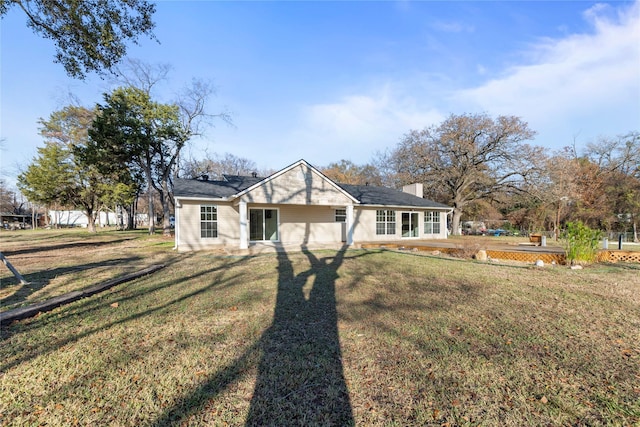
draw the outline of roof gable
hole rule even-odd
[[[359,202],[354,197],[304,160],[300,160],[240,192],[237,197],[247,202],[254,203],[313,205],[345,205]]]

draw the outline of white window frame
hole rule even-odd
[[[424,218],[424,234],[440,234],[441,230],[440,212],[436,211],[426,211]]]
[[[218,218],[217,205],[204,204],[206,205],[200,205],[200,237],[203,239],[218,239]],[[206,224],[214,226],[212,228],[208,228],[202,227]],[[210,212],[206,210],[211,209]],[[204,235],[206,234],[213,234],[211,235]]]
[[[342,223],[346,222],[346,215],[347,217],[346,209],[335,209],[335,222],[340,222]]]
[[[376,235],[396,235],[396,227],[397,223],[396,218],[396,211],[387,209],[380,209],[376,211]]]

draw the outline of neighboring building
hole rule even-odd
[[[404,239],[443,239],[447,237],[447,215],[452,209],[445,205],[422,198],[422,184],[407,185],[404,192],[383,187],[339,184],[332,181],[303,159],[265,178],[256,177],[225,176],[223,181],[175,179],[174,183],[175,209],[175,236],[176,248],[181,251],[218,248],[243,249],[260,245],[273,246],[324,246]]]
[[[8,213],[0,213],[0,223],[3,229],[8,229],[15,230],[22,229],[31,228],[32,215],[27,215]]]
[[[88,227],[88,220],[86,215],[83,211],[77,210],[49,210],[50,226],[73,227]],[[113,212],[107,212],[101,211],[96,219],[96,226],[113,226],[117,224],[117,215]]]

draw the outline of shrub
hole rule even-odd
[[[602,235],[601,231],[591,229],[580,221],[575,222],[567,222],[566,229],[563,234],[567,261],[572,265],[577,264],[584,264],[594,262],[597,258],[598,247],[599,241]]]

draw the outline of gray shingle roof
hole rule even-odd
[[[191,197],[214,198],[228,198],[248,188],[264,179],[265,178],[243,177],[231,177],[236,179],[231,179],[227,181],[207,181],[192,179],[174,179],[174,195],[178,197]]]
[[[409,194],[402,191],[390,188],[366,185],[337,184],[341,187],[364,205],[377,205],[400,206],[435,208],[447,208],[449,206]]]
[[[211,198],[227,198],[239,193],[266,178],[235,176],[225,176],[226,181],[206,181],[190,179],[174,179],[174,194],[178,197]],[[446,205],[422,198],[397,190],[385,187],[359,185],[337,184],[344,190],[364,205],[400,206],[430,208],[449,208]]]

